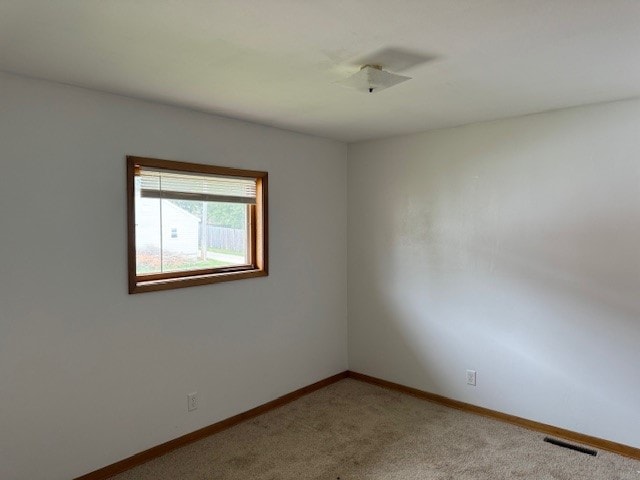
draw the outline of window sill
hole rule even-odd
[[[145,280],[135,279],[130,283],[129,290],[130,294],[173,289],[231,281],[257,277],[268,276],[268,272],[263,269],[251,269],[247,270],[196,275],[158,280]]]

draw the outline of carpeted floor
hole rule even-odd
[[[595,457],[544,443],[543,435],[493,420],[459,411],[350,379],[346,379],[302,398],[290,404],[176,451],[113,478],[119,480],[251,480],[338,480],[402,480],[425,479],[477,480],[520,479],[640,480],[640,462],[602,451]]]

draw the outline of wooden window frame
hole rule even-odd
[[[268,276],[268,172],[248,170],[235,168],[134,156],[126,156],[127,218],[128,240],[128,280],[129,294],[189,287],[264,276]],[[249,207],[249,237],[248,248],[250,261],[249,265],[142,275],[138,275],[136,269],[135,208],[135,177],[137,167],[144,167],[225,176],[256,178],[256,204]]]

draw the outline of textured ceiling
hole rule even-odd
[[[0,0],[0,70],[167,103],[346,141],[352,141],[431,129],[640,95],[640,1],[634,0],[342,0],[338,1],[272,0]],[[335,83],[356,72],[361,63],[379,63],[414,79],[372,95],[350,90]]]

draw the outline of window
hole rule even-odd
[[[267,275],[267,173],[240,169],[128,156],[127,163],[129,293],[134,293],[185,287]]]

